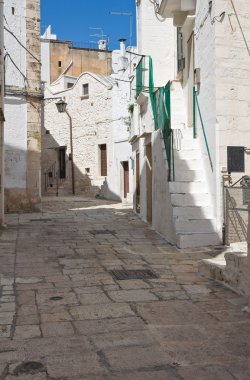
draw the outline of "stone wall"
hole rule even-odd
[[[90,72],[107,76],[112,74],[111,52],[107,51],[103,51],[94,49],[80,48],[72,47],[72,42],[56,41],[50,41],[50,82],[53,83],[60,75],[64,73],[68,75],[78,77],[81,73],[86,72]],[[61,63],[61,68],[59,65],[59,60]]]

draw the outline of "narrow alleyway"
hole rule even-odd
[[[194,249],[179,251],[170,245],[138,219],[128,207],[110,202],[80,199],[64,201],[56,200],[44,201],[43,214],[8,215],[8,227],[0,237],[1,297],[0,316],[0,379],[42,380],[46,379],[135,380],[250,380],[250,315],[242,311],[246,300],[220,285],[202,278],[197,273],[197,261],[210,255],[209,250]],[[117,280],[111,270],[136,270],[131,279]],[[145,269],[146,279],[134,279],[142,276]]]

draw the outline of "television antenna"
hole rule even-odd
[[[133,29],[133,13],[131,12],[109,12],[110,15],[126,16],[130,17],[130,39],[129,37],[130,41],[130,46],[132,46]]]

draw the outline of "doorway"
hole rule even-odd
[[[146,170],[147,190],[147,221],[150,223],[152,223],[152,147],[151,143],[146,145]]]
[[[65,179],[66,177],[66,148],[64,147],[60,147],[59,150],[59,178],[61,179]]]
[[[139,213],[140,213],[140,154],[138,151],[136,154],[136,212]]]
[[[127,196],[129,192],[129,165],[128,161],[124,161],[123,163],[122,161],[123,171],[123,192],[124,198],[127,198]]]

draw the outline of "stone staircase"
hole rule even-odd
[[[198,139],[193,139],[192,133],[192,129],[178,130],[181,135],[178,145],[178,150],[174,148],[174,155],[175,177],[173,182],[169,182],[169,186],[171,195],[171,201],[173,208],[173,214],[177,240],[177,246],[181,248],[189,248],[194,247],[216,245],[220,244],[220,240],[216,231],[216,221],[213,216],[213,210],[211,203],[202,162],[201,152]]]

